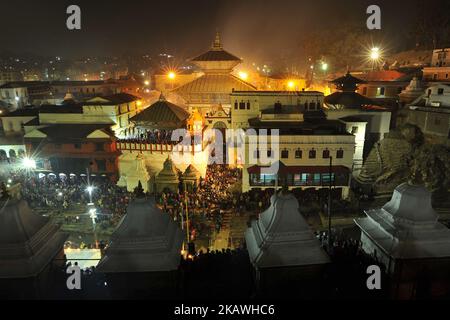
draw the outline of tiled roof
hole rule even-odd
[[[84,104],[87,105],[91,104],[95,105],[99,105],[116,104],[122,104],[132,102],[140,99],[139,97],[126,93],[116,93],[118,94],[114,94],[105,96],[100,96],[98,97],[106,100],[110,102],[88,102],[91,100],[87,100]]]
[[[173,92],[182,95],[194,93],[223,93],[230,94],[233,90],[242,91],[256,90],[256,87],[230,74],[205,74],[197,79],[190,82],[184,85],[173,90]]]
[[[97,130],[101,130],[113,137],[113,134],[110,130],[110,125],[106,124],[59,124],[37,129],[47,135],[48,138],[55,139],[83,139],[92,133]]]
[[[190,60],[193,61],[241,61],[241,59],[226,51],[222,49],[218,50],[214,49],[212,49]]]
[[[32,116],[37,116],[39,112],[39,109],[37,108],[27,108],[23,109],[19,109],[12,112],[8,113],[2,117],[13,117]]]
[[[353,92],[335,92],[325,97],[324,102],[325,104],[338,105],[342,105],[348,108],[360,108],[364,105],[376,105],[376,103],[370,99],[357,93]]]
[[[74,103],[76,104],[56,105],[42,105],[39,110],[39,113],[43,114],[48,113],[62,113],[79,114],[83,113],[82,105],[80,104]]]
[[[405,73],[400,72],[395,70],[382,70],[378,71],[371,71],[364,74],[358,75],[359,77],[360,78],[366,81],[394,81],[405,76]]]
[[[189,117],[189,113],[181,107],[167,101],[163,98],[160,98],[157,102],[152,105],[130,119],[130,121],[138,123],[151,123],[156,125],[160,124],[161,129],[168,127],[179,128],[182,123]]]

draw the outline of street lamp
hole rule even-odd
[[[380,57],[380,51],[378,47],[375,47],[370,50],[370,59],[375,61],[379,59]]]
[[[170,72],[169,72],[167,76],[168,76],[168,78],[173,80],[174,78],[175,80],[176,74],[172,71]]]
[[[322,62],[321,68],[323,71],[327,71],[328,68],[328,64],[326,62]]]
[[[89,204],[93,204],[92,197],[92,193],[94,189],[94,187],[89,185],[86,189],[86,190],[89,194]]]
[[[289,89],[293,90],[295,87],[295,82],[292,80],[291,80],[287,82],[287,85]]]

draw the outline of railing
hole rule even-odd
[[[116,148],[121,151],[136,151],[141,152],[160,153],[179,152],[183,153],[184,152],[202,152],[202,145],[184,145],[180,143],[175,145],[173,144],[162,144],[164,143],[159,144],[132,142],[116,142]]]

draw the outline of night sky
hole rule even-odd
[[[36,0],[2,0],[3,13],[0,22],[2,33],[2,44],[1,51],[28,52],[42,55],[72,57],[87,55],[119,55],[129,53],[158,53],[164,51],[180,56],[190,56],[208,48],[212,41],[216,28],[221,32],[225,48],[242,57],[266,59],[276,54],[295,49],[301,42],[305,34],[317,28],[328,28],[332,33],[333,25],[352,22],[365,26],[366,15],[365,10],[369,4],[379,4],[382,10],[382,32],[386,35],[401,39],[403,26],[409,24],[415,15],[415,4],[418,0],[379,1],[367,0],[313,0],[199,0],[167,1],[133,0],[122,1],[104,0]],[[71,4],[78,4],[82,9],[82,31],[70,31],[66,29],[66,7]]]

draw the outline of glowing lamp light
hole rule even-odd
[[[87,192],[92,193],[94,189],[94,187],[92,186],[88,186],[86,189]]]
[[[380,57],[380,51],[378,47],[375,47],[371,49],[370,54],[370,58],[373,60],[378,60]]]
[[[324,62],[323,62],[321,66],[322,70],[325,71],[328,69],[328,64]]]
[[[142,101],[138,100],[140,101],[136,101],[138,102],[136,103],[138,107],[142,105]]]
[[[245,72],[241,71],[239,73],[239,77],[243,80],[247,80],[248,76],[249,75]]]
[[[287,86],[291,89],[293,89],[295,86],[295,82],[291,80],[292,81],[288,81]]]
[[[169,72],[167,76],[168,76],[169,79],[175,79],[176,75],[174,72]]]
[[[28,169],[35,169],[36,167],[36,161],[30,158],[24,158],[22,163],[25,168]]]
[[[144,82],[145,86],[148,86],[150,84],[149,80],[145,80]]]

